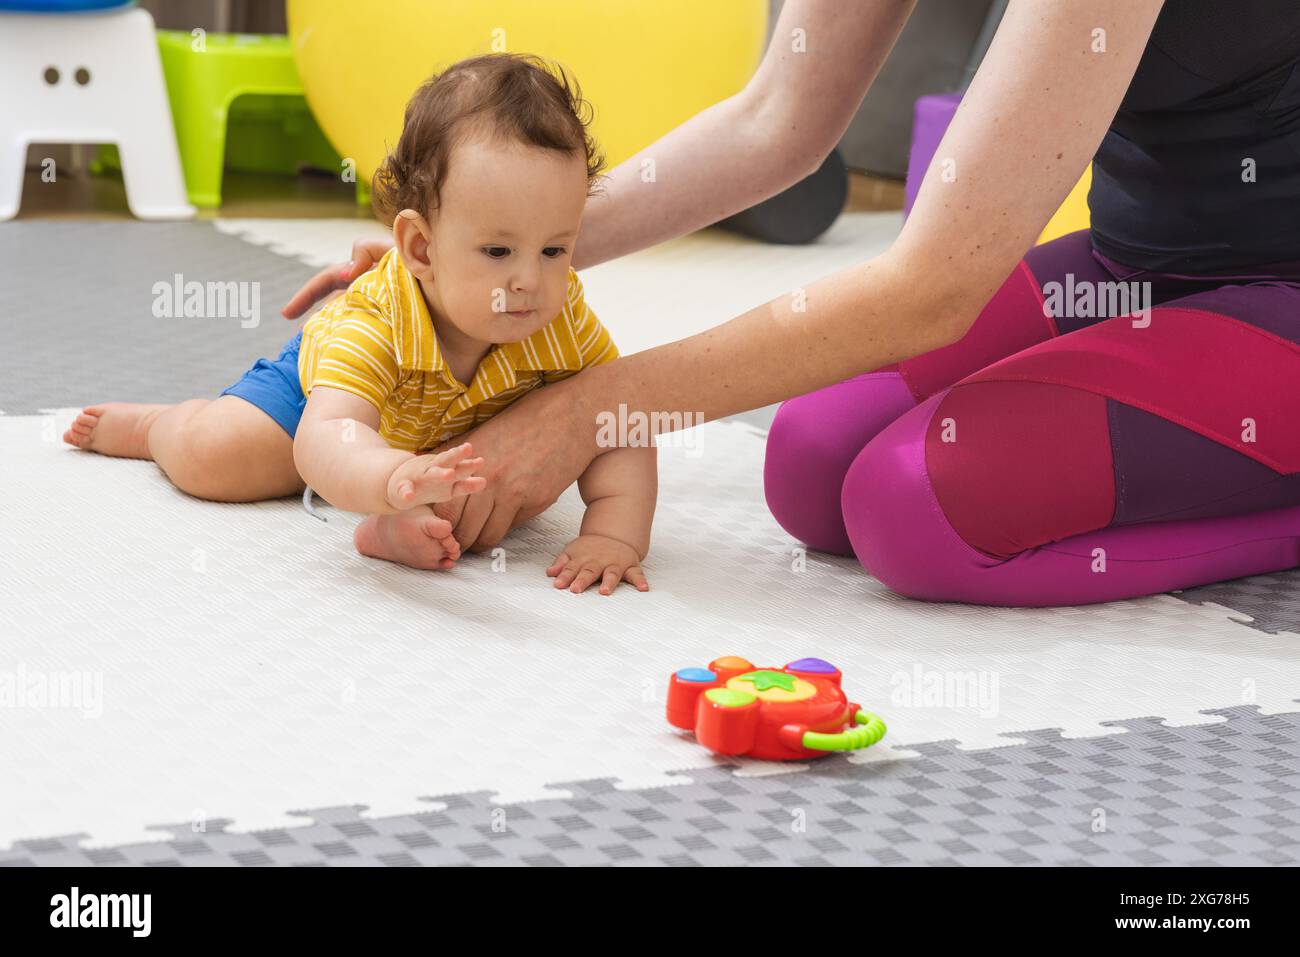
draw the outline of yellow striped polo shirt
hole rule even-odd
[[[354,393],[372,403],[380,413],[379,434],[393,447],[415,452],[431,449],[481,423],[536,386],[570,377],[585,367],[613,361],[619,354],[607,331],[585,303],[583,287],[575,271],[569,271],[566,301],[561,313],[542,329],[522,341],[493,345],[468,385],[460,383],[442,357],[429,310],[418,283],[393,249],[374,268],[353,282],[346,293],[330,301],[303,326],[299,358],[299,375],[304,395],[319,385]]]

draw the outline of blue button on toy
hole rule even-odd
[[[676,674],[678,678],[684,681],[707,683],[715,681],[717,677],[714,672],[704,668],[696,667],[680,669]]]

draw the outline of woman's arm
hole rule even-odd
[[[701,228],[757,204],[812,174],[838,143],[901,32],[917,0],[787,0],[781,12],[766,53],[753,77],[740,92],[706,109],[613,169],[587,204],[573,260],[574,269],[583,269]]]
[[[694,337],[641,353],[584,374],[577,391],[598,400],[586,410],[594,416],[603,397],[615,396],[631,410],[700,412],[707,420],[783,400],[958,341],[1028,250],[1094,155],[1132,79],[1164,0],[1013,0],[981,67],[938,148],[901,235],[884,255],[834,274]]]
[[[1164,0],[1013,0],[985,59],[938,150],[901,236],[883,256],[834,274],[703,333],[600,366],[536,392],[475,431],[474,446],[493,465],[488,492],[468,498],[453,533],[464,546],[484,547],[498,541],[516,523],[545,508],[581,473],[596,454],[596,414],[625,404],[629,413],[697,412],[710,419],[790,398],[959,340],[1056,210],[1096,150],[1131,81]],[[852,62],[823,62],[819,68],[833,72],[851,70]]]

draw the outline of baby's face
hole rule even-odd
[[[568,271],[588,191],[585,156],[477,137],[456,144],[441,192],[441,206],[432,213],[429,255],[434,280],[425,287],[431,306],[464,335],[482,342],[498,343],[523,340],[545,326],[561,312],[566,300]]]

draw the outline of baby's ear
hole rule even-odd
[[[431,261],[429,251],[431,232],[430,226],[423,216],[411,209],[403,209],[395,217],[393,227],[395,245],[408,271],[418,279],[429,281],[433,278]]]

